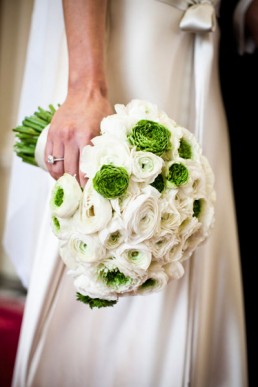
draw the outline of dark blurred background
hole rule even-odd
[[[257,192],[255,187],[257,178],[257,165],[258,147],[256,150],[256,132],[258,128],[256,115],[258,111],[258,49],[252,54],[239,55],[235,36],[232,17],[237,1],[233,0],[222,0],[219,21],[221,29],[220,58],[220,75],[222,91],[228,122],[231,145],[232,165],[232,171],[239,236],[244,294],[248,356],[249,386],[257,386],[255,364],[257,345],[257,329],[258,323],[256,315],[256,302],[257,286],[255,286],[258,281],[255,266],[258,258],[257,247],[258,238],[257,233],[258,227]]]

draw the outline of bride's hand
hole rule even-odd
[[[100,122],[104,117],[113,113],[112,107],[107,98],[102,95],[100,91],[95,91],[88,94],[79,92],[69,93],[65,101],[57,111],[53,117],[49,131],[45,153],[45,158],[46,164],[50,173],[53,178],[57,179],[62,176],[65,172],[76,176],[81,186],[84,187],[86,180],[79,168],[79,163],[81,154],[83,147],[91,142],[91,139],[99,134]],[[64,161],[56,161],[53,165],[47,162],[48,155],[52,155],[56,158],[64,158]]]

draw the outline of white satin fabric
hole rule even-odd
[[[179,123],[194,131],[197,118],[195,113],[196,107],[205,104],[202,109],[203,128],[202,132],[203,148],[213,167],[216,178],[217,202],[215,227],[210,238],[185,265],[186,273],[181,280],[171,282],[162,292],[148,296],[122,298],[114,308],[92,310],[76,301],[73,285],[56,253],[56,241],[51,234],[47,210],[42,224],[37,213],[30,211],[30,202],[26,207],[32,217],[36,217],[39,230],[36,242],[37,247],[26,305],[13,382],[13,387],[69,386],[112,387],[118,386],[165,387],[193,386],[200,387],[246,387],[246,363],[242,295],[235,217],[233,206],[227,130],[218,81],[217,54],[218,32],[208,34],[205,38],[212,53],[211,67],[204,79],[207,96],[197,103],[195,82],[202,82],[193,66],[201,61],[196,56],[195,34],[180,31],[179,26],[184,12],[163,2],[152,0],[109,0],[109,26],[107,40],[107,67],[110,89],[110,97],[113,103],[127,103],[133,98],[143,98],[155,103]],[[37,0],[35,6],[33,25],[46,33],[53,28],[52,35],[64,36],[60,0]],[[64,43],[57,44],[48,42],[54,49],[49,63],[48,46],[43,47],[45,65],[50,67],[42,78],[59,74],[58,64],[66,63],[67,54]],[[43,93],[48,103],[56,96],[63,97],[63,86],[67,80],[64,70],[61,83],[54,83]],[[28,66],[33,64],[34,54],[33,37],[35,32],[33,28],[28,58]],[[24,94],[30,89],[30,79],[25,77]],[[38,202],[47,209],[47,197]],[[56,12],[56,21],[48,16]],[[19,219],[18,210],[14,215]]]

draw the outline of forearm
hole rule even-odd
[[[67,40],[69,65],[69,70],[68,93],[78,92],[97,89],[104,95],[107,93],[107,87],[105,73],[105,60],[104,55],[106,14],[107,0],[63,0],[63,7]]]

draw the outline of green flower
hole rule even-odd
[[[52,219],[53,225],[57,232],[60,231],[60,223],[58,219],[56,218],[58,217],[53,216]]]
[[[132,129],[131,133],[128,135],[128,139],[131,144],[136,147],[137,150],[148,151],[158,155],[161,155],[165,152],[171,149],[171,144],[170,139],[171,133],[167,128],[160,124],[156,122],[149,120],[140,120]]]
[[[178,151],[180,157],[186,159],[191,159],[192,155],[192,148],[190,144],[183,138],[181,138],[180,143],[180,145]]]
[[[198,218],[201,212],[202,206],[202,202],[199,198],[199,200],[195,200],[193,204],[193,216]]]
[[[107,286],[115,289],[119,289],[121,286],[125,286],[130,285],[131,281],[132,281],[130,277],[125,276],[118,268],[116,268],[109,270],[106,266],[99,271],[99,275],[100,277]]]
[[[62,187],[58,186],[56,186],[56,188],[53,193],[53,199],[55,206],[60,207],[62,205],[64,198],[64,189]]]
[[[185,165],[184,165],[181,163],[175,163],[170,166],[169,171],[167,178],[168,182],[172,184],[174,186],[180,186],[184,184],[188,181],[189,174],[188,170]]]
[[[164,179],[162,175],[163,174],[159,174],[156,178],[153,183],[149,184],[152,186],[157,189],[160,193],[162,193],[165,187],[165,184]]]
[[[145,289],[147,288],[151,288],[155,286],[157,281],[155,279],[151,278],[147,279],[141,286],[141,288]]]
[[[103,165],[99,171],[96,174],[93,179],[93,187],[99,194],[108,199],[116,198],[122,195],[126,192],[129,182],[129,176],[127,171],[122,167],[118,167],[111,165]]]

